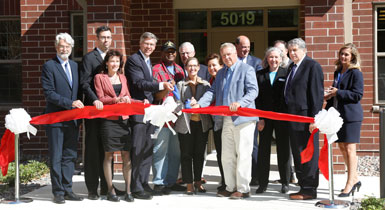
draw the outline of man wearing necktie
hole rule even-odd
[[[323,79],[323,73],[320,64],[306,55],[306,43],[300,38],[296,38],[288,42],[289,50],[289,56],[293,62],[289,67],[289,71],[288,78],[285,85],[284,95],[289,114],[313,117],[322,109],[324,92]],[[302,165],[300,154],[306,147],[311,133],[315,128],[314,124],[309,124],[293,122],[289,122],[289,128],[290,142],[294,160],[295,170],[300,188],[299,192],[290,194],[290,199],[297,200],[305,200],[317,198],[317,190],[319,178],[318,163],[318,159],[319,155],[318,151],[319,145],[319,141],[318,132],[314,137],[314,147],[315,149],[312,160]]]
[[[154,98],[153,94],[165,89],[169,91],[173,91],[173,85],[168,82],[158,82],[153,77],[150,56],[155,49],[157,41],[157,37],[152,32],[144,32],[140,38],[140,48],[138,52],[128,57],[125,67],[125,72],[128,82],[129,91],[132,98],[153,103]],[[147,200],[152,199],[152,195],[154,192],[148,183],[150,170],[152,165],[153,143],[150,135],[154,132],[154,127],[149,122],[143,123],[143,115],[134,115],[129,118],[131,127],[133,144],[131,152],[132,173],[131,190],[134,198]]]
[[[50,113],[84,107],[83,103],[78,99],[78,91],[79,83],[77,63],[69,59],[74,43],[74,41],[70,35],[66,33],[61,33],[56,36],[55,46],[57,54],[54,58],[48,61],[43,65],[41,81],[46,101],[45,113]],[[52,185],[52,192],[54,196],[53,203],[62,204],[67,200],[80,201],[84,199],[72,192],[72,177],[74,172],[77,155],[77,146],[79,134],[79,123],[75,120],[69,121],[46,125],[46,133],[48,138],[48,142],[50,163],[50,174]]]
[[[221,116],[214,116],[214,130],[218,130],[222,128],[222,161],[226,186],[226,190],[220,191],[216,194],[221,197],[229,197],[233,199],[238,199],[250,197],[250,188],[249,184],[251,180],[251,157],[253,146],[255,128],[258,117],[252,117],[230,116],[225,117]],[[198,102],[192,101],[191,105],[195,107],[208,107],[214,100],[216,106],[228,105],[230,110],[235,112],[240,107],[255,108],[255,99],[258,95],[258,88],[255,71],[252,67],[242,62],[238,59],[235,46],[231,43],[223,43],[220,49],[221,56],[225,66],[222,70],[218,71],[216,78],[212,86],[202,97]]]

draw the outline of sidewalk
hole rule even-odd
[[[95,210],[106,210],[114,208],[119,209],[138,209],[143,210],[147,209],[156,210],[177,210],[184,209],[188,210],[192,209],[197,210],[205,209],[209,210],[240,209],[244,210],[248,209],[273,210],[277,209],[294,210],[298,210],[321,209],[314,206],[317,201],[329,199],[328,188],[328,183],[322,175],[320,175],[320,180],[317,199],[308,201],[294,201],[288,199],[288,194],[280,194],[281,185],[270,183],[266,193],[255,195],[256,186],[251,188],[251,197],[243,200],[231,200],[227,198],[216,197],[216,188],[220,179],[218,167],[217,166],[215,153],[207,156],[207,161],[203,173],[208,182],[205,186],[208,192],[190,196],[175,192],[167,196],[156,196],[150,201],[135,199],[135,202],[129,203],[122,201],[115,203],[103,199],[95,201],[86,199],[87,193],[84,181],[84,176],[80,175],[73,178],[74,183],[73,188],[74,192],[86,198],[82,202],[66,201],[65,204],[59,205],[52,202],[51,186],[46,186],[23,196],[34,199],[32,203],[12,205],[8,204],[0,204],[0,209],[25,209],[32,210],[36,209],[43,210],[73,210],[83,208]],[[360,181],[362,182],[362,186],[359,192],[355,194],[355,198],[362,198],[366,195],[372,195],[378,197],[380,193],[379,184],[379,177],[360,177]],[[340,190],[344,187],[346,179],[346,175],[334,175],[335,194],[338,195]],[[270,180],[276,180],[280,178],[277,171],[276,155],[272,153],[271,164]],[[124,182],[122,175],[115,175],[114,182],[119,189],[123,189]],[[291,184],[289,193],[297,192],[299,187]],[[341,199],[351,201],[352,197]],[[334,199],[340,199],[336,195]]]

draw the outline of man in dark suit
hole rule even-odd
[[[182,62],[180,66],[184,69],[185,77],[189,76],[188,75],[187,72],[184,67],[188,58],[193,57],[194,57],[196,53],[193,44],[189,42],[185,42],[181,44],[179,48],[179,53],[181,61]],[[202,79],[208,81],[210,81],[209,80],[211,76],[208,71],[208,69],[206,65],[200,64],[200,69],[198,72],[198,76]]]
[[[99,132],[100,130],[100,119],[85,119],[85,129],[86,133],[85,138],[85,150],[84,165],[85,181],[88,192],[88,198],[92,200],[97,200],[99,197],[97,191],[100,182],[100,195],[107,195],[107,186],[104,175],[103,169],[104,151]],[[97,47],[83,57],[82,64],[80,67],[80,84],[85,97],[85,105],[93,105],[98,109],[103,109],[103,103],[98,98],[95,92],[94,81],[94,77],[98,72],[106,53],[110,48],[112,41],[111,29],[107,26],[104,25],[97,28],[96,33],[96,37]],[[115,190],[118,195],[122,194],[120,190]]]
[[[285,90],[284,95],[289,115],[290,114],[313,117],[322,109],[324,92],[323,79],[323,73],[320,64],[306,55],[306,43],[300,38],[296,38],[288,42],[289,56],[293,62],[289,67],[289,71],[285,86]],[[314,137],[314,147],[316,149],[311,160],[305,164],[301,164],[301,159],[300,154],[306,147],[310,134],[315,128],[314,124],[307,124],[303,123],[289,122],[289,128],[290,142],[294,160],[295,170],[300,188],[300,192],[290,194],[290,199],[297,200],[315,199],[317,196],[317,190],[319,179],[318,162],[319,152],[318,154],[319,142],[318,132]]]
[[[84,108],[83,103],[77,99],[79,83],[77,63],[69,59],[74,43],[74,41],[68,33],[61,33],[56,36],[55,48],[56,46],[57,56],[45,63],[42,68],[42,85],[46,101],[46,106],[45,113],[49,113],[67,110],[74,108]],[[84,199],[72,192],[72,178],[74,171],[77,154],[77,145],[79,134],[79,123],[75,120],[47,125],[46,129],[48,140],[50,163],[50,173],[52,185],[52,192],[54,196],[53,203],[63,204],[67,200],[80,201]]]
[[[140,50],[128,58],[125,67],[125,74],[128,80],[128,84],[132,98],[147,101],[151,104],[154,101],[153,94],[162,90],[167,89],[170,91],[174,90],[172,84],[168,82],[157,82],[152,75],[152,65],[150,60],[150,56],[155,49],[157,41],[157,37],[150,32],[144,32],[140,38]],[[151,124],[143,122],[143,115],[134,115],[129,118],[132,131],[133,146],[131,151],[132,173],[131,190],[135,198],[140,199],[152,199],[152,195],[153,191],[148,184],[150,170],[152,163],[153,143],[151,139],[151,134],[154,130],[154,128]]]
[[[252,66],[255,71],[256,72],[262,69],[262,60],[254,56],[250,55],[250,41],[248,37],[243,35],[241,35],[236,38],[235,43],[238,59],[247,64],[251,66]],[[253,150],[252,157],[252,175],[251,173],[252,178],[250,184],[252,186],[254,186],[258,185],[257,165],[258,153],[258,129],[255,129],[254,138]]]

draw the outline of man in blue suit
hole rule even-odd
[[[250,186],[249,186],[251,170],[251,158],[253,141],[254,141],[253,135],[258,117],[246,117],[234,116],[228,117],[218,116],[214,116],[214,130],[223,129],[222,134],[222,159],[224,174],[226,185],[226,190],[219,191],[217,195],[221,197],[228,197],[235,199],[246,198],[250,196]],[[240,107],[256,108],[254,101],[258,94],[258,88],[255,71],[252,67],[242,62],[238,59],[235,46],[231,43],[225,43],[221,45],[220,51],[222,59],[225,64],[224,68],[218,72],[216,79],[212,86],[203,96],[198,102],[198,105],[194,100],[191,104],[195,107],[207,107],[215,100],[216,106],[229,106],[230,111],[236,111]]]
[[[262,69],[262,60],[254,56],[250,55],[250,41],[248,37],[243,35],[241,35],[236,38],[235,43],[235,44],[237,51],[238,58],[243,62],[253,67],[255,71],[256,72]],[[255,186],[258,185],[257,167],[258,147],[258,129],[255,129],[254,138],[253,150],[252,155],[252,170],[251,174],[252,178],[250,184],[251,186]]]
[[[72,49],[74,45],[74,41],[70,35],[66,33],[61,33],[56,36],[55,48],[56,46],[57,56],[45,63],[42,68],[42,85],[46,101],[46,106],[45,113],[49,113],[85,107],[80,100],[77,100],[79,83],[77,63],[69,59]],[[54,197],[53,202],[60,204],[65,203],[65,200],[79,201],[84,199],[72,192],[72,178],[74,171],[77,154],[77,147],[79,132],[79,123],[75,120],[46,125],[46,129],[48,140],[50,163],[50,173],[52,185],[52,190]]]

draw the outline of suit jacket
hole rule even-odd
[[[363,110],[360,101],[362,99],[364,90],[363,85],[363,76],[362,72],[358,69],[350,69],[345,72],[340,80],[339,84],[337,86],[337,79],[338,75],[342,70],[338,70],[334,72],[334,78],[333,87],[339,88],[336,95],[337,101],[337,105],[336,109],[340,112],[341,116],[345,122],[354,122],[363,120]],[[327,101],[326,109],[327,109],[334,105],[334,97],[333,97]]]
[[[240,103],[241,107],[255,108],[255,99],[258,95],[258,87],[255,70],[251,66],[244,63],[239,60],[233,65],[236,65],[233,73],[227,97],[230,103],[235,102]],[[223,106],[223,93],[225,76],[227,73],[227,67],[223,67],[217,74],[215,81],[211,87],[203,96],[198,102],[201,107],[207,107],[215,100],[216,106]],[[246,122],[253,121],[257,121],[259,117],[253,117],[231,116],[235,126],[239,125]],[[223,125],[223,116],[213,116],[215,122],[214,127],[214,131],[221,129]]]
[[[287,73],[287,69],[280,67],[278,69],[272,85],[271,84],[269,67],[266,68],[258,71],[256,76],[257,78],[259,90],[259,94],[256,100],[256,108],[261,110],[278,112],[285,113],[287,112],[286,106],[284,98],[284,91]]]
[[[323,83],[324,79],[323,73],[320,64],[311,58],[306,55],[297,69],[295,74],[291,81],[291,86],[286,92],[286,97],[287,103],[288,113],[297,115],[313,117],[321,110],[323,105],[324,87]],[[303,123],[290,122],[291,127],[293,130],[302,131],[308,130],[309,124]],[[291,70],[294,63],[289,66],[289,71]],[[290,72],[287,73],[290,77]]]
[[[127,85],[127,81],[124,75],[122,74],[118,74],[122,85],[122,88],[120,92],[119,96],[117,96],[107,74],[100,73],[96,75],[95,76],[94,80],[96,93],[100,101],[104,104],[116,104],[116,98],[119,97],[130,96]],[[120,117],[109,117],[108,119],[112,120],[116,120]],[[128,118],[128,116],[122,116],[123,120]]]
[[[129,57],[128,57],[127,61],[125,65],[125,75],[128,81],[129,92],[131,93],[131,97],[135,99],[142,100],[147,99],[151,104],[154,100],[153,93],[159,92],[159,83],[153,78],[152,73],[150,75],[150,70],[147,65],[144,58],[139,51]],[[135,115],[130,118],[136,122],[143,122],[143,115]]]
[[[68,110],[72,109],[72,102],[78,99],[79,78],[78,75],[78,67],[77,63],[71,60],[68,60],[71,69],[72,79],[72,89],[65,72],[63,68],[60,63],[59,59],[55,56],[54,58],[48,61],[43,65],[42,70],[42,78],[41,76],[43,90],[46,100],[46,104],[45,113],[49,113],[61,111]],[[52,127],[73,125],[77,126],[78,124],[76,120],[46,125]]]
[[[189,87],[189,83],[192,81],[187,80],[181,81],[177,83],[178,90],[180,91],[180,97],[182,104],[183,108],[185,108],[185,103],[184,103],[187,99],[191,99],[193,97],[197,100],[199,100],[203,95],[210,87],[210,84],[205,80],[203,80],[199,77],[198,76],[195,96],[192,95],[192,91],[190,85]],[[174,129],[179,133],[185,134],[189,131],[188,130],[185,119],[184,118],[184,114],[183,114],[178,117],[178,119],[175,123],[175,125]],[[207,132],[211,127],[212,129],[212,120],[210,115],[205,114],[201,114],[200,116],[202,125],[202,130],[203,132]],[[191,114],[186,114],[187,116],[187,122],[190,123]]]
[[[97,95],[96,95],[94,83],[94,78],[97,73],[99,73],[99,69],[103,61],[103,59],[97,49],[98,48],[96,48],[85,55],[84,56],[82,61],[82,65],[80,65],[80,85],[83,93],[85,97],[84,101],[85,105],[93,105],[93,102],[98,99]]]
[[[247,57],[246,63],[253,67],[254,68],[256,72],[262,69],[263,67],[262,68],[262,63],[261,59],[258,58],[249,54]]]

